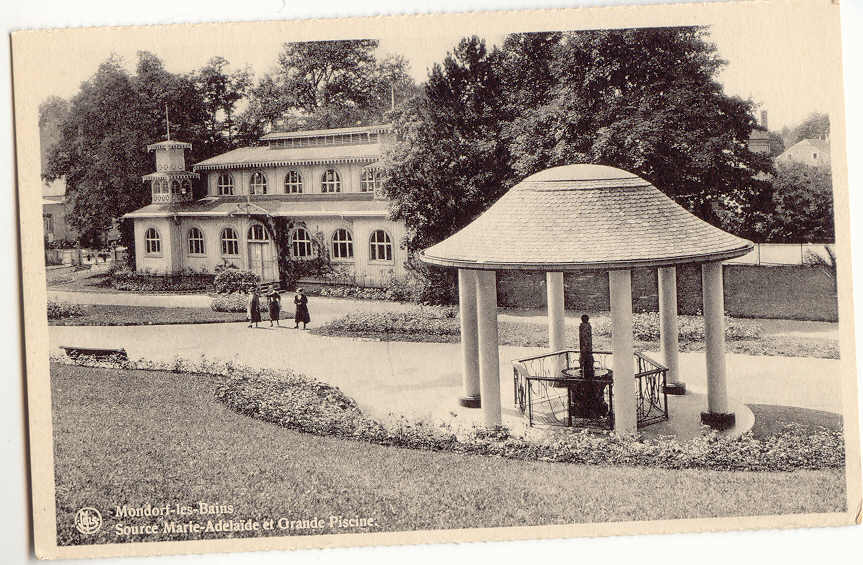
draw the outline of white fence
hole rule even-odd
[[[808,263],[819,257],[828,262],[832,262],[828,249],[835,255],[835,244],[767,244],[755,244],[754,249],[749,254],[726,262],[730,264],[771,265],[799,265]]]

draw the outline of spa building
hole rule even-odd
[[[260,146],[239,148],[194,164],[191,172],[185,168],[185,153],[192,145],[171,139],[147,146],[156,156],[156,171],[143,177],[152,190],[152,203],[123,217],[134,220],[136,270],[167,275],[186,272],[211,273],[221,264],[254,271],[264,283],[280,280],[274,233],[286,244],[291,260],[308,260],[326,254],[345,282],[362,286],[379,286],[390,278],[404,276],[404,252],[399,245],[405,230],[403,223],[388,220],[389,201],[384,197],[377,164],[391,131],[389,124],[335,129],[270,133],[262,137]],[[195,199],[192,187],[203,179],[207,194]]]

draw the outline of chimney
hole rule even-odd
[[[762,109],[761,114],[761,126],[764,130],[768,130],[768,126],[767,111]]]

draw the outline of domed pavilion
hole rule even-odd
[[[638,359],[633,347],[631,273],[634,268],[657,268],[662,351],[667,369],[667,390],[678,392],[685,389],[679,374],[676,273],[676,265],[688,263],[701,264],[707,381],[707,405],[701,415],[702,422],[722,429],[734,425],[734,413],[729,411],[724,352],[724,309],[722,261],[748,254],[754,244],[708,224],[680,206],[647,181],[622,169],[599,165],[581,164],[553,167],[525,178],[464,229],[420,253],[424,263],[458,268],[463,364],[463,405],[482,408],[485,425],[501,425],[501,410],[498,347],[496,272],[503,270],[546,271],[549,336],[550,351],[564,351],[564,271],[595,270],[608,271],[612,327],[611,378],[613,382],[613,426],[618,433],[631,434],[637,430],[635,365]]]

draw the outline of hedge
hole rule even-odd
[[[248,294],[232,293],[230,294],[218,294],[213,296],[211,302],[211,310],[219,312],[248,312]],[[267,311],[267,301],[262,298],[259,302],[259,311]]]

